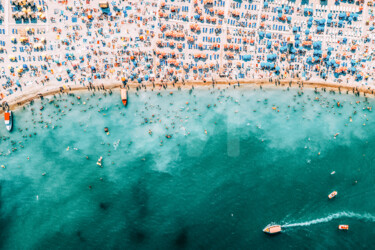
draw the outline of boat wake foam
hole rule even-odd
[[[285,228],[292,227],[296,227],[309,226],[315,224],[324,223],[340,218],[356,218],[356,219],[368,221],[375,222],[375,216],[367,213],[365,214],[360,214],[352,212],[337,212],[339,213],[335,213],[323,218],[319,218],[314,220],[303,222],[298,223],[286,224],[281,227]]]

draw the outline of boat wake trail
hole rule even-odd
[[[304,222],[288,224],[282,225],[283,228],[309,226],[315,224],[324,223],[340,218],[353,218],[366,221],[375,222],[375,216],[367,213],[365,214],[361,214],[350,212],[339,212],[330,215],[326,217]]]

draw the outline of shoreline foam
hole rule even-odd
[[[290,82],[292,88],[305,87],[312,89],[315,88],[326,88],[329,90],[333,90],[354,91],[373,95],[374,90],[370,87],[366,88],[363,86],[351,86],[334,83],[305,81],[299,80],[280,80],[280,85],[275,85],[275,82],[270,82],[266,79],[252,80],[253,81],[243,80],[221,80],[215,81],[215,86],[236,85],[239,83],[239,85],[273,87],[289,87]],[[40,96],[46,97],[60,93],[70,93],[82,91],[90,91],[89,86],[81,85],[39,85],[27,88],[24,92],[18,92],[4,98],[2,103],[7,102],[11,110],[18,108],[36,99],[40,98]],[[161,89],[163,84],[168,86],[168,89],[176,89],[179,87],[187,89],[193,86],[196,87],[201,87],[212,86],[213,82],[211,80],[206,82],[198,81],[188,81],[184,83],[179,82],[174,84],[171,82],[168,83],[156,82],[154,84],[150,83],[143,85],[133,82],[126,84],[131,89],[136,89],[137,87],[146,86],[146,88]],[[123,85],[120,81],[116,83],[108,83],[92,84],[92,86],[96,88],[104,86],[106,90],[120,89]],[[62,91],[60,89],[64,86],[67,88]],[[2,114],[4,110],[0,109],[0,114]]]

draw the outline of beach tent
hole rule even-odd
[[[250,61],[251,59],[251,55],[245,55],[241,58],[245,61]]]
[[[313,48],[316,49],[321,49],[322,42],[320,41],[315,41],[313,44]]]

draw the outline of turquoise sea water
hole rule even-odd
[[[298,90],[235,88],[231,87],[225,90],[210,89],[174,91],[172,96],[169,91],[149,91],[130,92],[128,108],[122,107],[118,91],[111,96],[96,92],[94,97],[91,93],[80,94],[80,101],[74,96],[50,97],[15,111],[15,128],[10,134],[1,126],[0,162],[6,169],[0,168],[0,249],[169,249],[181,248],[244,249],[284,249],[371,248],[375,242],[375,193],[374,189],[375,127],[373,112],[366,108],[374,106],[375,100],[345,94],[315,93],[310,89],[299,95]],[[265,235],[261,230],[270,223],[283,225],[283,233],[273,236]],[[338,224],[348,224],[351,228],[347,232],[337,230]],[[331,200],[326,196],[334,190],[338,191],[337,197]],[[95,163],[101,155],[104,159],[102,169]],[[104,126],[109,128],[109,136],[104,131]]]

